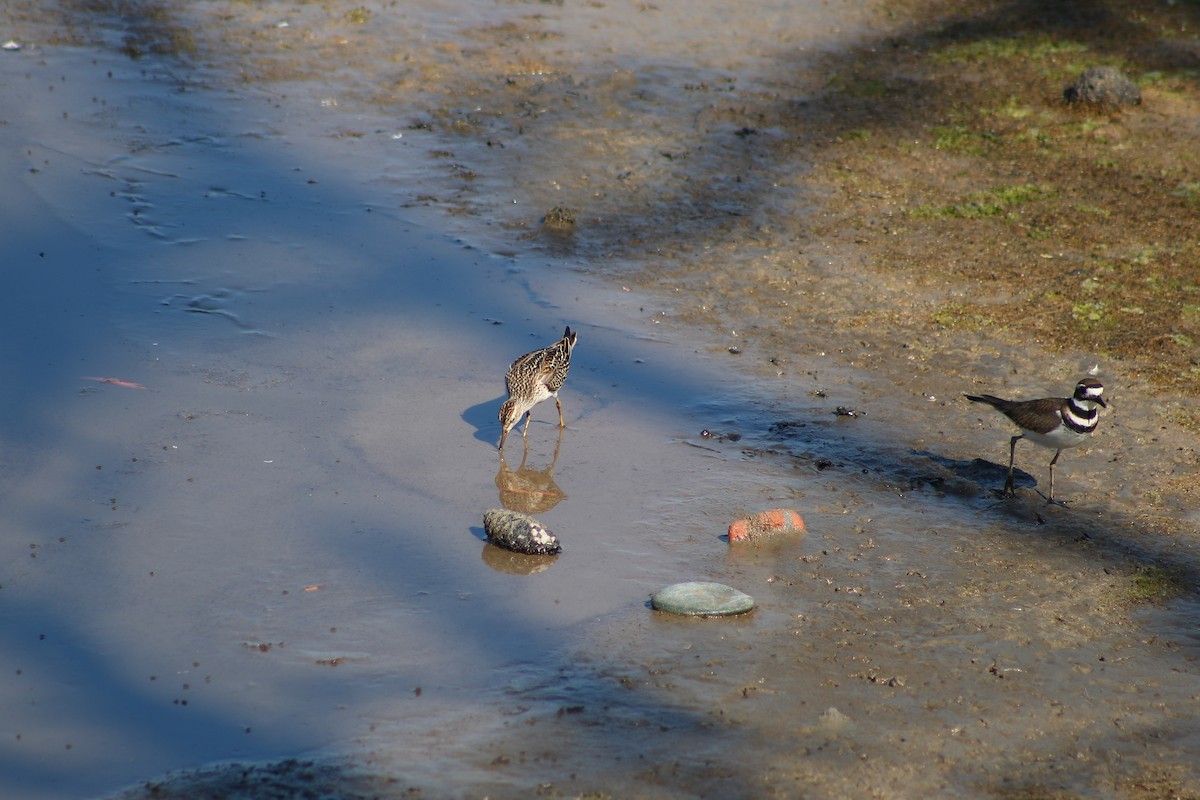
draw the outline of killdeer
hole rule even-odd
[[[568,374],[572,351],[577,341],[577,332],[573,332],[568,325],[562,338],[554,344],[522,355],[510,365],[505,378],[507,392],[509,396],[501,405],[498,417],[502,427],[502,435],[498,447],[502,450],[508,433],[524,415],[526,423],[522,435],[527,435],[532,408],[539,403],[551,397],[555,398],[560,420],[560,427],[565,427],[562,411],[562,405],[557,395]]]
[[[1010,444],[1010,463],[1004,493],[1012,496],[1014,488],[1013,474],[1016,442],[1022,438],[1027,438],[1037,444],[1057,451],[1049,464],[1050,475],[1048,501],[1053,502],[1053,468],[1063,450],[1080,445],[1096,430],[1099,418],[1099,406],[1108,407],[1102,396],[1103,388],[1101,382],[1093,378],[1085,378],[1077,383],[1071,398],[1046,398],[1023,401],[1006,400],[989,395],[964,395],[969,400],[988,404],[1000,411],[1021,429],[1022,433],[1012,437]]]

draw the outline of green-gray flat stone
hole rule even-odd
[[[754,608],[755,602],[751,596],[725,585],[712,582],[686,582],[669,586],[653,594],[651,598],[652,607],[657,610],[678,615],[703,616],[718,616],[739,614],[747,612]]]

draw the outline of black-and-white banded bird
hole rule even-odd
[[[562,405],[557,395],[568,374],[572,351],[577,341],[577,332],[573,332],[568,325],[562,338],[554,344],[522,355],[510,365],[505,378],[508,399],[503,402],[498,415],[502,430],[499,448],[503,448],[508,433],[524,415],[526,422],[522,436],[527,434],[532,409],[539,403],[551,397],[555,398],[560,420],[560,427],[565,427],[562,411]]]
[[[1053,502],[1053,468],[1063,450],[1080,445],[1095,431],[1099,420],[1099,407],[1107,407],[1101,382],[1093,378],[1086,378],[1077,382],[1073,395],[1068,398],[1046,398],[1021,401],[1006,400],[989,395],[964,395],[969,400],[990,405],[1002,413],[1021,429],[1022,433],[1012,437],[1010,444],[1010,463],[1004,491],[1006,495],[1013,495],[1015,448],[1018,439],[1027,438],[1037,444],[1057,451],[1049,464],[1050,479],[1047,500]]]

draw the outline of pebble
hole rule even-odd
[[[830,707],[819,715],[819,719],[822,724],[828,727],[838,729],[848,726],[851,722],[850,718],[835,707]]]
[[[651,602],[653,608],[667,613],[690,616],[723,616],[741,614],[753,609],[756,603],[751,596],[725,585],[712,582],[686,582],[665,587],[652,595]]]
[[[1116,106],[1129,104],[1138,106],[1142,101],[1141,92],[1137,85],[1116,68],[1107,66],[1094,66],[1086,69],[1075,82],[1063,91],[1065,102]]]
[[[529,515],[503,509],[489,509],[484,516],[484,527],[488,542],[501,548],[515,552],[533,555],[550,555],[559,553],[562,549],[554,534]]]
[[[732,522],[728,530],[729,542],[753,540],[779,533],[794,532],[805,533],[806,527],[800,514],[793,509],[772,509]]]

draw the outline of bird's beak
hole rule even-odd
[[[1105,408],[1107,408],[1107,404],[1102,397],[1098,397],[1094,399],[1099,405]]]

